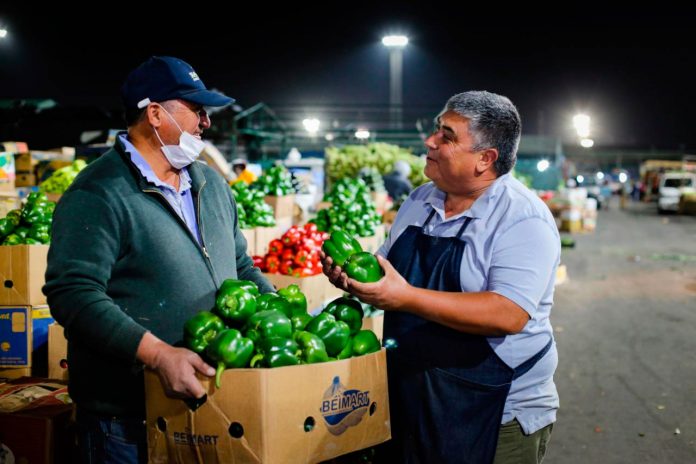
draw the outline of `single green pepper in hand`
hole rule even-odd
[[[216,315],[207,311],[203,311],[198,313],[188,320],[184,325],[184,343],[188,348],[197,353],[202,353],[210,342],[217,336],[217,334],[225,329],[225,323]]]
[[[384,274],[382,269],[376,257],[372,254],[368,252],[361,252],[352,255],[346,262],[343,269],[348,276],[360,282],[367,283],[379,281]]]
[[[346,261],[351,255],[362,252],[361,244],[350,234],[339,228],[335,227],[331,232],[330,238],[324,242],[322,249],[326,254],[332,258],[333,262],[342,267]]]
[[[254,353],[254,343],[247,338],[242,337],[240,332],[235,329],[226,329],[219,333],[208,345],[206,349],[206,355],[213,361],[217,363],[215,382],[217,388],[220,388],[220,379],[223,371],[227,368],[241,368],[247,366]]]

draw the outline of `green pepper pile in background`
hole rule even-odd
[[[383,177],[376,168],[371,167],[367,167],[361,169],[359,173],[359,178],[365,182],[369,191],[372,192],[385,192],[386,190],[383,179]]]
[[[340,148],[336,147],[328,147],[325,151],[327,178],[330,184],[344,178],[356,178],[362,168],[375,168],[381,176],[392,171],[395,161],[400,160],[408,162],[411,167],[409,178],[414,188],[428,181],[423,172],[425,165],[425,159],[412,154],[410,150],[394,145],[383,143],[372,143],[357,145],[346,145]]]
[[[260,190],[250,189],[245,182],[237,182],[231,186],[232,192],[235,198],[238,213],[239,227],[243,229],[258,227],[272,227],[276,225],[273,208],[264,201],[264,192]]]
[[[49,177],[39,185],[39,189],[41,192],[52,193],[64,193],[77,176],[81,170],[85,168],[87,165],[86,161],[79,159],[81,160],[75,160],[71,165],[58,169]]]
[[[53,212],[55,208],[55,203],[48,200],[45,194],[37,192],[32,192],[27,198],[26,203],[21,210],[17,209],[9,211],[5,218],[0,219],[0,245],[19,245],[46,244],[50,243],[50,231]]]
[[[216,368],[216,386],[220,388],[220,378],[223,371],[228,368],[259,367],[268,368],[324,362],[372,353],[381,350],[381,345],[374,332],[361,330],[363,313],[360,303],[346,298],[340,298],[329,304],[323,312],[313,317],[307,313],[307,299],[296,284],[291,285],[274,293],[259,294],[258,286],[250,281],[228,279],[223,282],[217,293],[215,307],[210,311],[199,312],[185,323],[183,333],[184,344],[193,351],[200,354]]]
[[[334,228],[339,227],[350,233],[363,237],[375,235],[375,229],[381,222],[381,216],[377,213],[375,204],[371,197],[365,182],[360,179],[341,179],[334,184],[329,192],[324,195],[324,201],[331,202],[333,206],[317,211],[317,217],[313,221],[321,231],[332,232]]]
[[[251,184],[251,188],[262,191],[265,195],[282,196],[296,193],[296,189],[292,181],[292,177],[289,171],[283,166],[277,165],[269,168],[255,181]]]
[[[363,251],[359,242],[349,234],[339,228],[333,228],[331,233],[329,239],[324,242],[322,249],[326,254],[331,257],[335,264],[341,267],[346,274],[351,278],[364,283],[379,281],[383,275],[383,271],[375,255],[368,252]]]

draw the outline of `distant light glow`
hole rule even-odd
[[[577,182],[579,183],[583,183],[584,181],[584,176],[580,175],[578,175],[577,178]]]
[[[0,38],[5,38],[7,36],[8,32],[6,29],[2,28],[1,30],[0,28]]]
[[[320,125],[320,121],[316,118],[307,118],[302,121],[302,123],[305,129],[308,132],[312,135],[316,134],[318,130]]]
[[[335,137],[333,133],[326,133],[325,135],[325,139],[330,142],[331,141],[333,141]]]
[[[544,159],[542,160],[540,160],[537,164],[537,169],[539,172],[543,172],[548,169],[549,165],[549,161]]]
[[[621,172],[619,175],[619,182],[622,183],[626,183],[628,179],[628,177],[626,173]]]
[[[408,43],[408,37],[401,35],[389,35],[382,38],[382,42],[384,46],[391,47],[405,47]]]
[[[603,180],[605,176],[603,172],[600,171],[596,173],[596,178],[599,180]]]
[[[370,133],[369,130],[363,129],[357,129],[355,133],[355,137],[361,140],[367,139],[370,137]]]
[[[585,138],[580,141],[581,146],[585,148],[590,148],[594,145],[594,141],[593,140],[588,138]]]

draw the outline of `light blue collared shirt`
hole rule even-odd
[[[510,367],[515,368],[541,350],[554,335],[549,318],[553,300],[556,267],[560,261],[560,238],[555,221],[546,205],[534,194],[508,173],[495,180],[482,196],[477,199],[469,210],[446,219],[444,202],[447,195],[430,182],[414,190],[400,208],[388,238],[378,253],[385,257],[402,232],[410,225],[422,226],[433,208],[436,212],[424,231],[432,236],[455,237],[466,217],[473,218],[461,238],[466,244],[462,260],[460,277],[462,289],[467,292],[491,291],[507,297],[525,310],[531,318],[520,333],[503,337],[488,337],[488,342],[499,357]],[[555,421],[559,400],[553,377],[557,364],[557,350],[554,342],[552,348],[530,371],[513,381],[505,406],[502,424],[517,418],[526,434],[532,433]]]
[[[126,134],[120,134],[120,138],[126,150],[130,155],[131,159],[145,179],[156,186],[186,225],[199,244],[202,245],[191,190],[191,180],[186,168],[180,169],[180,184],[178,193],[174,187],[161,181],[155,174],[151,167],[134,146],[128,139]]]

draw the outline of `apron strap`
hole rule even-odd
[[[549,351],[553,344],[553,336],[549,341],[539,352],[523,363],[516,368],[513,376],[513,380],[517,379],[529,371],[545,354]]]
[[[461,236],[471,221],[472,219],[472,217],[465,217],[465,220],[458,233],[455,237],[459,240]]]
[[[425,228],[428,224],[434,215],[436,211],[434,207],[428,216],[425,222],[422,226],[422,229],[426,229]]]

